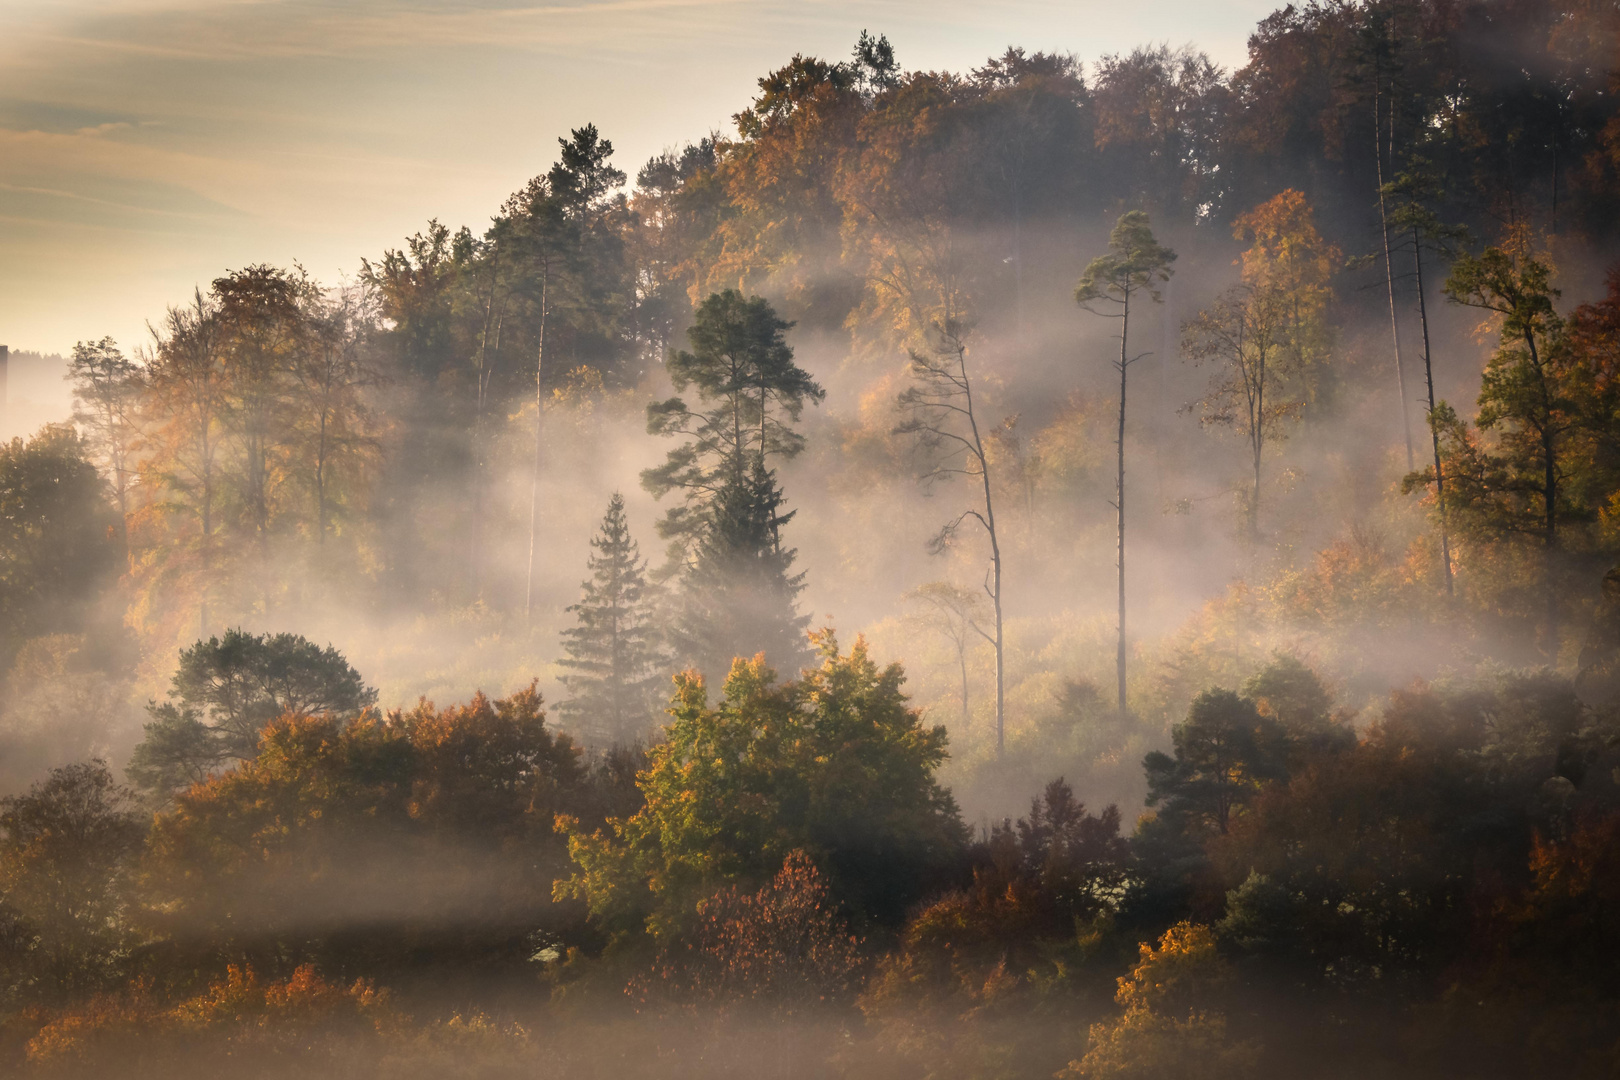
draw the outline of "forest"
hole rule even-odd
[[[152,317],[146,342],[87,334],[65,361],[73,415],[0,446],[0,1064],[12,1076],[1013,1078],[1610,1077],[1620,1074],[1620,243],[1620,8],[1602,0],[1309,0],[1260,21],[1238,70],[1165,44],[1092,59],[1007,48],[966,72],[908,70],[903,43],[863,31],[848,57],[792,56],[713,134],[629,169],[595,125],[555,134],[555,161],[473,226],[431,220],[334,284],[293,265],[228,268]]]

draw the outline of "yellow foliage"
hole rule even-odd
[[[1227,980],[1226,966],[1217,954],[1214,938],[1208,927],[1183,921],[1164,932],[1157,947],[1142,942],[1139,961],[1129,976],[1120,978],[1116,999],[1125,1012],[1116,1022],[1093,1024],[1088,1052],[1058,1075],[1064,1078],[1175,1078],[1179,1080],[1221,1080],[1246,1074],[1258,1061],[1258,1048],[1252,1043],[1231,1041],[1224,1014],[1199,1007],[1211,998],[1217,998]]]

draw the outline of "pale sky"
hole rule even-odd
[[[1197,0],[970,3],[963,0],[891,0],[867,3],[760,0],[184,0],[0,0],[0,341],[16,349],[65,352],[78,340],[111,335],[127,348],[147,342],[146,322],[223,272],[254,262],[302,265],[331,282],[434,218],[480,231],[505,196],[552,163],[559,134],[593,121],[618,149],[614,162],[632,176],[648,156],[720,128],[751,99],[757,78],[800,52],[845,59],[861,29],[888,35],[904,68],[965,70],[1009,46],[1074,53],[1083,60],[1149,43],[1195,44],[1229,67],[1241,64],[1250,30],[1281,0]]]

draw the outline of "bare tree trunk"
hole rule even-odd
[[[472,508],[469,541],[469,573],[474,599],[481,595],[483,546],[483,422],[490,376],[490,340],[492,329],[495,339],[495,351],[498,359],[501,314],[496,305],[498,287],[500,251],[498,241],[491,257],[491,281],[483,329],[481,333],[476,382],[475,410],[472,435],[472,461],[471,494]]]
[[[1384,189],[1383,148],[1380,108],[1381,82],[1375,69],[1374,117],[1375,153],[1375,168],[1379,194],[1378,201],[1393,345],[1397,374],[1400,409],[1408,472],[1415,468],[1414,450],[1408,415],[1407,390],[1399,335],[1390,240]],[[1391,106],[1391,129],[1393,129],[1393,100]],[[1391,148],[1393,152],[1393,131],[1391,130]]]
[[[1128,366],[1127,345],[1130,296],[1128,290],[1125,295],[1122,320],[1120,358],[1118,364],[1120,376],[1120,392],[1117,433],[1116,521],[1117,529],[1117,690],[1119,715],[1122,719],[1128,715],[1127,679],[1126,610],[1125,451],[1124,446],[1127,396],[1127,374]]]
[[[1548,389],[1548,379],[1533,332],[1527,326],[1523,335],[1529,351],[1532,365],[1538,373],[1542,411],[1541,441],[1544,458],[1544,476],[1543,480],[1545,565],[1543,574],[1546,611],[1546,651],[1550,663],[1556,667],[1559,655],[1560,618],[1556,581],[1556,563],[1558,551],[1557,518],[1557,501],[1559,489],[1556,458],[1556,443],[1553,428],[1553,410]]]
[[[543,448],[543,372],[544,342],[548,314],[547,297],[548,273],[543,270],[540,309],[540,322],[535,389],[536,413],[533,468],[531,482],[531,507],[529,531],[529,543],[525,614],[525,624],[532,628],[537,555],[539,491]]]
[[[962,723],[965,730],[970,721],[968,674],[965,657],[965,647],[959,645],[958,650]]]
[[[1440,532],[1442,563],[1446,593],[1448,597],[1455,595],[1449,543],[1448,515],[1444,494],[1444,476],[1439,444],[1439,435],[1435,414],[1436,404],[1429,332],[1427,320],[1424,287],[1421,239],[1419,230],[1414,225],[1413,236],[1415,269],[1426,384],[1429,424],[1435,473],[1436,495],[1440,516]]]
[[[995,620],[994,642],[996,659],[996,744],[998,759],[1004,751],[1004,721],[1005,707],[1004,684],[1004,645],[1002,591],[1002,562],[994,513],[992,492],[987,459],[977,424],[972,398],[971,385],[967,378],[964,345],[957,343],[957,353],[967,407],[966,411],[979,461],[985,509],[985,524],[991,545],[992,559],[992,583],[987,590],[992,598]]]

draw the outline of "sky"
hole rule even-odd
[[[1274,0],[1169,0],[1127,5],[1108,0],[978,3],[961,0],[799,0],[137,0],[0,0],[0,342],[17,349],[66,353],[76,341],[112,336],[128,350],[150,341],[147,323],[222,273],[254,263],[300,264],[323,281],[336,282],[434,218],[480,231],[505,196],[552,163],[559,135],[593,122],[616,146],[615,162],[632,176],[649,156],[721,128],[752,98],[757,79],[799,52],[843,59],[863,28],[890,37],[903,68],[964,70],[1011,46],[1073,53],[1084,61],[1144,44],[1196,45],[1229,68],[1243,63],[1247,36]]]

